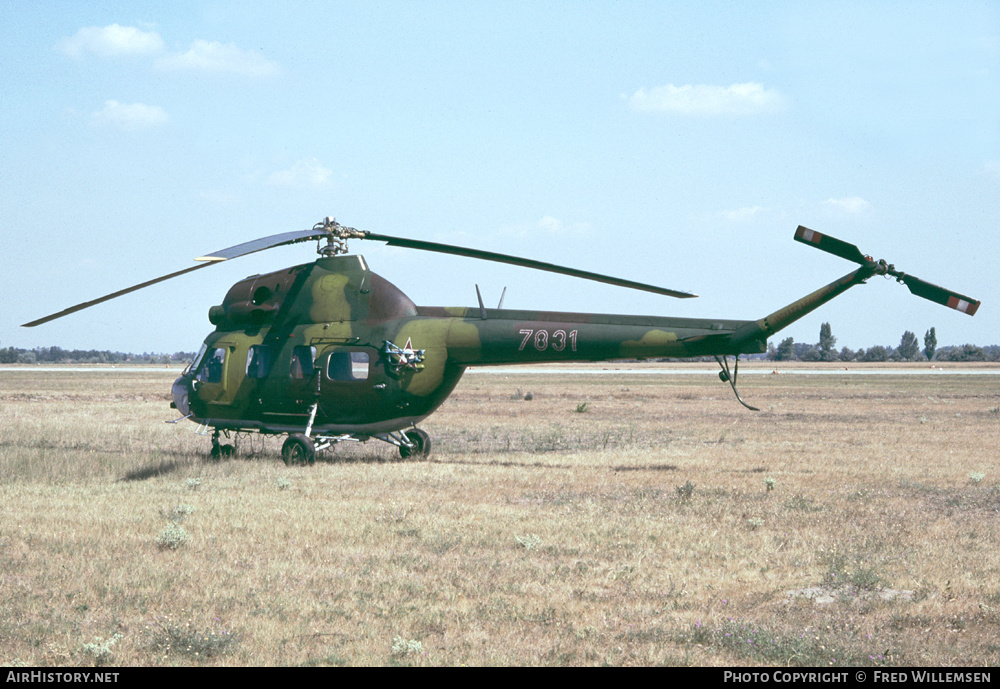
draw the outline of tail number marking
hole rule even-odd
[[[545,351],[550,347],[557,352],[563,351],[568,343],[572,352],[577,352],[577,330],[573,330],[568,333],[563,330],[557,330],[551,333],[547,330],[542,329],[538,330],[523,329],[518,332],[524,336],[518,350],[523,351],[531,343],[537,351]]]

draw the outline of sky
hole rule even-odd
[[[939,345],[999,344],[1000,162],[1000,5],[994,2],[463,2],[0,2],[0,346],[162,352],[195,351],[212,329],[206,314],[238,279],[313,261],[315,243],[284,247],[212,266],[29,330],[19,324],[193,264],[193,258],[253,239],[312,227],[327,215],[357,229],[507,253],[696,293],[699,299],[679,300],[515,267],[355,241],[350,248],[420,305],[474,306],[476,283],[491,307],[506,287],[505,308],[757,320],[854,269],[851,263],[792,241],[798,224],[843,239],[913,275],[983,301],[974,318],[910,295],[904,286],[877,276],[789,327],[774,339],[818,342],[821,323],[829,322],[839,347],[896,346],[906,329],[922,335],[934,326]]]

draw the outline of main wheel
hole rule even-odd
[[[315,459],[315,447],[311,438],[302,434],[291,434],[285,441],[282,448],[282,458],[285,464],[291,466],[295,465],[312,464]]]
[[[408,447],[404,445],[399,445],[399,451],[402,458],[416,457],[421,458],[425,458],[430,454],[431,446],[431,442],[428,434],[421,429],[413,428],[404,433],[404,436],[412,443],[413,447]]]

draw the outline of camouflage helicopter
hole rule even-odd
[[[486,309],[477,287],[478,307],[419,307],[395,286],[370,270],[363,256],[347,254],[347,240],[379,241],[389,245],[506,263],[681,298],[697,295],[508,255],[357,230],[327,218],[310,229],[270,236],[200,257],[196,265],[69,308],[23,325],[30,328],[180,275],[244,255],[284,245],[317,239],[317,261],[242,280],[231,287],[221,305],[209,309],[209,320],[215,327],[196,357],[172,386],[173,409],[197,424],[205,435],[212,428],[212,457],[233,453],[233,446],[219,441],[243,433],[286,435],[281,455],[288,464],[311,463],[317,452],[341,442],[378,439],[396,446],[403,457],[428,455],[432,446],[428,434],[416,426],[447,399],[468,366],[621,359],[714,356],[721,368],[719,375],[746,408],[736,386],[740,354],[765,353],[769,337],[838,295],[876,275],[894,277],[916,295],[973,315],[981,302],[898,271],[892,265],[865,255],[855,246],[799,225],[794,239],[861,265],[849,274],[758,320],[732,320]]]

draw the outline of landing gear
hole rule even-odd
[[[431,446],[431,441],[428,434],[423,430],[414,427],[403,434],[405,442],[399,445],[399,451],[400,455],[404,460],[411,457],[420,458],[425,458],[430,454]]]
[[[373,439],[395,446],[403,459],[424,459],[430,454],[431,440],[427,432],[415,427],[411,427],[404,431],[399,430],[370,435],[359,433],[347,433],[339,435],[296,433],[289,434],[282,445],[281,456],[285,464],[289,466],[310,465],[314,463],[318,452],[334,448],[340,443],[349,442],[366,442]],[[236,452],[236,446],[232,444],[220,444],[220,435],[225,434],[226,439],[230,438],[230,429],[221,431],[217,430],[212,434],[211,457],[216,460],[233,456]],[[237,431],[237,442],[240,435]]]
[[[217,429],[212,436],[212,447],[210,455],[213,460],[218,460],[222,458],[231,458],[235,453],[235,449],[234,445],[228,444],[220,444],[219,439],[219,432]]]
[[[292,434],[285,441],[282,448],[282,459],[287,466],[310,464],[314,463],[316,451],[314,442],[310,437],[303,434]]]
[[[431,441],[429,436],[424,430],[412,427],[405,431],[394,431],[372,435],[347,433],[340,436],[320,435],[310,438],[302,434],[294,434],[286,441],[285,448],[290,448],[290,443],[296,438],[314,443],[312,457],[317,452],[337,445],[344,442],[366,442],[372,439],[379,440],[397,447],[401,457],[405,459],[409,458],[420,459],[427,457],[431,449]],[[285,449],[282,456],[285,457]],[[309,462],[313,461],[310,457]]]

